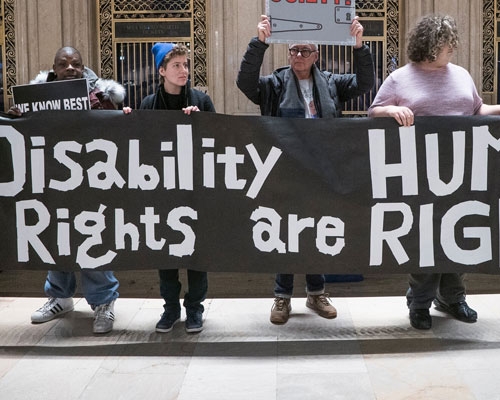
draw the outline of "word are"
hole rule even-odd
[[[49,250],[50,244],[57,241],[57,256],[71,256],[71,226],[86,239],[77,246],[76,263],[82,268],[95,268],[110,264],[116,256],[116,252],[110,249],[99,256],[94,256],[93,248],[103,244],[102,234],[108,226],[104,212],[107,206],[101,204],[97,211],[83,211],[74,217],[73,221],[69,221],[70,211],[65,208],[56,209],[57,234],[47,246],[42,239],[42,234],[50,228],[53,218],[47,207],[41,202],[37,200],[24,200],[16,203],[17,245],[18,262],[26,262],[30,260],[29,248],[31,247],[44,263],[52,265],[56,264],[54,257]],[[123,209],[114,209],[115,250],[125,250],[125,238],[130,238],[132,251],[138,251],[140,242],[151,250],[162,251],[166,243],[166,238],[156,239],[156,227],[160,222],[160,216],[155,211],[153,207],[145,207],[144,212],[140,217],[140,222],[143,226],[144,240],[141,240],[140,228],[133,223],[125,221],[125,214]],[[189,207],[176,207],[169,212],[165,223],[170,229],[181,233],[183,237],[182,242],[168,245],[168,254],[177,257],[189,256],[194,253],[196,237],[192,228],[180,219],[197,220],[198,216],[197,211]],[[27,220],[27,215],[36,215],[36,222],[29,224]]]
[[[259,207],[251,214],[250,219],[257,222],[253,228],[253,241],[256,248],[262,252],[269,253],[275,251],[279,253],[299,253],[300,234],[307,228],[313,229],[316,228],[316,238],[315,242],[317,250],[324,254],[334,256],[340,253],[345,246],[344,231],[345,226],[343,221],[337,217],[325,216],[321,217],[317,223],[312,217],[302,218],[299,219],[297,215],[293,214],[288,215],[287,227],[288,229],[288,250],[285,242],[280,239],[281,227],[282,218],[277,211],[271,208],[263,207]],[[328,238],[334,238],[334,244],[328,244]]]

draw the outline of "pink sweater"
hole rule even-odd
[[[368,111],[369,117],[373,108],[379,106],[405,106],[412,110],[415,116],[464,115],[473,115],[478,112],[483,102],[468,71],[461,67],[451,63],[440,69],[431,71],[422,69],[417,63],[409,63],[390,74],[380,87],[374,100]]]

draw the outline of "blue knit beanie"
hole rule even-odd
[[[167,54],[171,51],[172,51],[176,44],[172,43],[166,43],[160,42],[155,44],[152,48],[152,53],[153,53],[156,66],[156,70],[158,71],[163,62],[164,59]]]

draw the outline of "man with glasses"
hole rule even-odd
[[[298,118],[333,118],[341,116],[342,103],[359,96],[371,90],[374,84],[374,70],[372,57],[369,48],[362,42],[363,28],[356,16],[351,25],[351,35],[356,38],[353,53],[353,58],[355,74],[336,74],[326,71],[320,71],[316,65],[318,58],[318,50],[316,44],[300,43],[289,45],[289,66],[279,68],[267,76],[259,76],[265,52],[269,46],[265,41],[272,33],[268,16],[262,15],[258,27],[258,36],[251,39],[246,52],[243,57],[237,79],[237,86],[251,101],[260,106],[261,114],[267,116]],[[305,305],[325,318],[334,318],[338,315],[325,290],[325,275],[313,274],[306,274],[307,300]],[[276,274],[274,291],[275,297],[270,319],[272,323],[283,324],[287,322],[291,308],[294,274]]]

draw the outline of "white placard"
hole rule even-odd
[[[266,13],[270,19],[272,35],[265,42],[270,43],[304,43],[350,45],[355,45],[355,37],[350,35],[350,26],[355,16],[355,0],[266,0]]]

